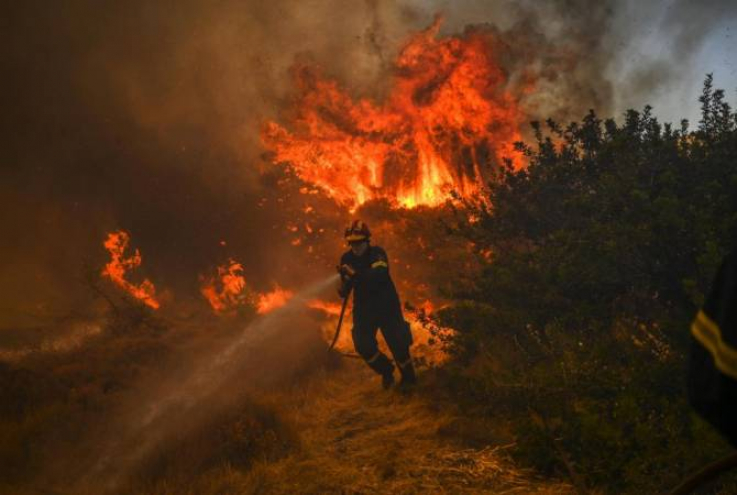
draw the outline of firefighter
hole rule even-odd
[[[733,446],[737,446],[737,250],[733,250],[723,261],[704,304],[691,325],[692,341],[688,388],[690,401],[695,410],[720,431],[730,442]]]
[[[378,349],[376,334],[380,328],[401,375],[400,386],[405,389],[416,383],[416,377],[410,353],[412,338],[409,325],[404,319],[398,294],[389,272],[389,262],[386,252],[380,247],[370,244],[370,230],[364,222],[356,220],[345,230],[345,238],[351,249],[342,255],[338,269],[341,276],[340,296],[344,298],[353,290],[353,323],[352,336],[355,350],[375,372],[382,376],[382,385],[386,390],[394,384],[394,366],[389,358]]]

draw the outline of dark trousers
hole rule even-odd
[[[411,344],[411,335],[406,322],[400,318],[392,318],[390,319],[355,319],[352,331],[352,336],[356,352],[361,355],[370,367],[379,374],[390,373],[393,369],[393,365],[386,355],[378,349],[377,330],[381,329],[382,334],[396,362],[401,370],[411,365],[411,361],[409,349]]]

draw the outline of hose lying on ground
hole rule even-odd
[[[709,482],[713,481],[719,476],[727,471],[737,467],[737,452],[735,452],[707,465],[682,482],[679,486],[669,493],[669,495],[686,495],[691,493],[697,488]]]

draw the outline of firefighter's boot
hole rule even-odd
[[[411,357],[407,359],[407,360],[401,363],[397,363],[400,371],[401,375],[400,387],[404,389],[410,388],[416,384],[417,380]]]
[[[366,361],[369,366],[376,372],[382,376],[382,385],[384,389],[389,389],[395,382],[393,373],[394,367],[390,360],[382,353],[379,350],[374,356]]]
[[[389,389],[394,385],[395,381],[393,373],[393,369],[390,371],[386,372],[382,374],[382,385],[383,389],[387,390]]]

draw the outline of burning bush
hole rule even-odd
[[[257,312],[260,314],[265,314],[282,306],[293,296],[293,292],[282,288],[276,285],[272,291],[265,293],[259,295],[257,301]]]
[[[142,256],[137,248],[129,257],[125,254],[130,241],[130,235],[124,231],[116,231],[108,234],[108,239],[104,242],[104,246],[108,251],[111,257],[110,262],[106,264],[101,274],[108,278],[117,286],[136,299],[140,301],[144,304],[154,309],[158,309],[160,304],[156,297],[156,292],[153,284],[149,279],[145,279],[139,284],[130,283],[126,278],[126,274],[129,270],[134,269],[140,266],[142,262]]]
[[[200,291],[216,314],[221,314],[231,312],[239,307],[252,301],[253,297],[247,287],[245,278],[243,274],[243,266],[231,258],[225,265],[216,267],[217,275],[210,277],[200,276],[201,286]]]
[[[468,198],[477,195],[493,167],[501,164],[505,158],[515,158],[513,143],[520,139],[518,128],[522,116],[515,98],[507,90],[508,77],[501,68],[494,49],[496,41],[491,33],[478,30],[459,37],[438,38],[439,18],[430,28],[413,36],[404,46],[395,60],[392,90],[386,101],[380,104],[364,99],[355,101],[335,82],[321,76],[315,69],[304,66],[295,67],[294,73],[299,93],[288,128],[270,121],[264,128],[263,140],[267,148],[274,151],[274,161],[287,163],[302,180],[317,187],[339,203],[353,209],[371,200],[386,199],[395,205],[410,208],[422,205],[437,206],[449,200],[453,190]]]

